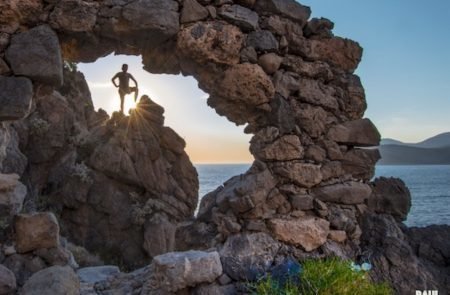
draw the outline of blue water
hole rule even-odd
[[[391,176],[400,178],[405,182],[411,193],[412,199],[412,206],[406,222],[407,226],[426,226],[432,224],[450,224],[450,165],[429,165],[407,166],[387,166],[376,166],[376,177],[381,176]]]
[[[450,224],[450,165],[444,165],[440,166],[432,165],[423,165],[419,166],[376,166],[376,177],[382,176],[389,177],[397,177],[402,179],[411,191],[412,199],[412,207],[406,223],[409,226],[426,226],[432,224]],[[197,164],[196,166],[199,176],[200,188],[199,193],[200,197],[222,185],[225,181],[234,176],[245,172],[251,166],[248,164]]]

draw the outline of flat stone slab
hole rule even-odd
[[[116,274],[120,273],[120,269],[116,266],[110,265],[107,265],[103,266],[98,266],[81,268],[77,270],[77,274],[80,280],[80,282],[94,284],[98,282],[103,281],[112,276]]]

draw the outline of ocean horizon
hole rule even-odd
[[[412,206],[407,219],[404,223],[408,226],[424,227],[433,224],[445,224],[450,225],[450,165],[376,165],[375,177],[395,177],[403,180],[411,192]],[[220,186],[226,181],[232,177],[246,172],[252,163],[196,163],[194,165],[198,171],[200,184],[199,193],[200,200],[205,195]]]

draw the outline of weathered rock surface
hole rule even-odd
[[[399,294],[408,293],[412,290],[439,290],[439,292],[446,292],[448,285],[448,268],[444,270],[426,261],[425,255],[425,262],[417,257],[400,226],[391,215],[370,215],[366,216],[362,224],[363,225],[362,246],[363,250],[370,251],[374,267],[371,276],[377,281],[390,281],[391,285]],[[432,229],[427,235],[432,239]],[[425,228],[423,232],[428,231]],[[448,235],[448,226],[446,226],[447,230]],[[441,236],[442,232],[437,237]]]
[[[177,46],[179,52],[188,58],[200,63],[209,62],[231,65],[239,63],[239,54],[244,38],[244,36],[240,30],[235,26],[223,23],[211,22],[202,22],[189,26],[183,29],[178,33]]]
[[[316,188],[312,190],[312,196],[326,202],[331,202],[341,204],[359,204],[364,203],[364,200],[368,199],[372,192],[372,190],[370,186],[366,184],[357,182],[351,182],[343,184],[338,184],[320,187]]]
[[[0,294],[10,294],[14,292],[17,286],[16,285],[16,279],[14,273],[4,266],[0,264]]]
[[[291,19],[299,24],[304,25],[307,21],[311,13],[311,11],[309,7],[301,5],[301,4],[295,1],[283,0],[258,0],[256,3],[255,10],[264,14],[274,13]]]
[[[38,257],[28,254],[23,255],[15,253],[15,251],[10,251],[10,252],[4,261],[3,264],[14,273],[16,280],[17,286],[23,286],[28,279],[35,273],[47,267],[44,261]]]
[[[253,234],[241,234],[230,236],[225,243],[220,251],[220,255],[224,271],[227,275],[236,280],[254,280],[268,269],[273,262],[275,256],[281,245],[268,235],[263,233],[255,233]]]
[[[62,72],[62,60],[58,38],[54,31],[46,25],[42,25],[25,32],[14,35],[11,39],[11,43],[6,52],[6,59],[10,65],[12,70],[15,75],[30,77],[33,81],[54,86],[61,86],[63,81]]]
[[[247,8],[243,7],[239,5],[232,5],[230,6],[223,6],[219,9],[218,14],[223,18],[229,22],[239,27],[244,31],[250,31],[258,29],[258,20],[259,18],[257,13]]]
[[[48,294],[63,295],[75,295],[79,294],[80,286],[79,280],[76,274],[71,268],[67,266],[63,267],[59,266],[52,266],[54,267],[47,268],[36,273],[26,282],[21,291],[21,294],[28,295]]]
[[[259,65],[263,68],[266,73],[270,75],[275,73],[279,68],[283,59],[283,58],[274,53],[268,53],[259,57],[258,62]]]
[[[16,246],[18,253],[23,253],[42,248],[50,248],[57,247],[59,243],[59,225],[53,213],[36,213],[34,214],[18,214],[15,220],[16,242]]]
[[[197,202],[198,181],[196,172],[184,150],[185,142],[171,129],[164,126],[164,109],[145,97],[138,103],[138,110],[129,117],[114,116],[111,120],[94,111],[87,84],[81,74],[65,71],[66,77],[64,87],[49,94],[36,94],[36,108],[25,121],[25,127],[19,130],[23,141],[21,148],[28,159],[35,189],[30,193],[45,206],[50,205],[59,213],[64,235],[76,243],[84,245],[88,250],[101,249],[101,256],[108,261],[114,257],[123,257],[126,265],[143,265],[152,257],[174,249],[174,224],[193,215]],[[151,220],[157,220],[155,213],[167,221],[165,226],[152,224]],[[47,191],[44,199],[40,194],[43,189]]]
[[[370,209],[378,213],[392,215],[397,221],[405,221],[411,207],[411,196],[409,191],[402,180],[398,179],[381,177],[374,180],[372,190],[373,190],[372,194],[368,200],[368,205]]]
[[[144,241],[143,247],[150,257],[154,257],[164,253],[171,252],[175,250],[175,240],[176,226],[169,221],[165,218],[160,216],[155,216],[145,224]]]
[[[88,283],[92,284],[103,281],[114,275],[119,273],[120,271],[118,267],[116,266],[107,265],[103,266],[98,266],[81,268],[77,270],[77,274],[81,283]]]
[[[20,212],[22,208],[23,204],[27,191],[26,187],[19,181],[19,176],[16,174],[0,174],[0,216],[8,216],[12,217]]]
[[[0,123],[0,171],[6,174],[17,173],[28,188],[25,210],[29,212],[51,209],[59,216],[63,235],[94,252],[107,262],[119,262],[128,269],[146,266],[130,273],[105,274],[83,283],[81,294],[166,294],[170,292],[201,294],[223,294],[240,292],[242,280],[252,280],[290,256],[301,259],[334,255],[354,260],[362,253],[374,253],[375,279],[387,279],[402,293],[417,289],[447,289],[448,258],[445,241],[434,238],[425,244],[426,230],[405,235],[406,229],[395,222],[406,218],[410,203],[406,191],[400,182],[378,180],[370,185],[379,151],[363,147],[378,145],[379,134],[369,119],[363,119],[367,104],[361,80],[353,73],[361,59],[362,49],[356,42],[332,35],[333,23],[327,19],[310,19],[310,9],[293,0],[179,0],[130,1],[29,0],[0,3],[0,121],[20,120]],[[115,113],[110,119],[104,111],[95,112],[87,83],[81,74],[67,69],[62,73],[61,54],[68,62],[94,61],[113,52],[117,54],[142,55],[144,67],[148,72],[194,76],[201,89],[210,95],[208,103],[220,115],[239,125],[246,125],[244,132],[254,135],[249,148],[256,160],[246,173],[232,178],[203,198],[196,218],[198,187],[197,174],[186,153],[184,140],[164,124],[164,109],[144,96],[129,117]],[[51,265],[76,265],[62,240],[48,248],[32,243],[33,252],[18,241],[18,248],[6,246],[0,254],[0,261],[14,273],[17,285],[22,286],[31,275]],[[10,245],[14,236],[8,221],[18,210],[22,199],[11,195],[20,185],[7,190],[0,217],[5,229],[0,235],[1,242]],[[100,264],[100,259],[73,246],[72,251],[83,265]],[[222,258],[213,252],[162,254],[174,250],[218,249]],[[437,237],[448,236],[446,229],[429,229]],[[226,274],[217,279],[222,272],[220,262]]]
[[[329,222],[323,219],[310,217],[304,217],[297,219],[270,219],[268,224],[277,239],[296,246],[300,246],[309,252],[319,247],[326,242],[329,231]]]
[[[446,280],[442,280],[447,286],[449,285],[448,274],[449,272],[448,267],[450,264],[450,247],[448,238],[450,234],[450,226],[446,225],[433,225],[425,227],[414,227],[410,228],[406,231],[411,247],[416,255],[425,263],[432,264],[439,266],[438,272],[433,273],[443,277],[447,274]],[[441,275],[438,274],[442,271]]]
[[[183,8],[181,13],[180,22],[182,23],[186,23],[193,22],[205,19],[207,18],[209,13],[207,9],[201,5],[195,0],[184,0],[183,4]]]
[[[150,290],[160,290],[163,292],[173,292],[190,286],[194,286],[201,283],[211,283],[222,274],[222,266],[218,252],[187,251],[189,252],[172,252],[155,257],[152,263],[152,272],[149,283],[146,287]]]
[[[275,172],[279,175],[288,179],[294,183],[303,187],[310,188],[318,184],[322,181],[322,176],[320,166],[312,164],[297,162],[286,162],[284,163],[276,164],[274,168]]]
[[[362,120],[351,121],[344,123],[340,125],[333,126],[329,131],[327,136],[330,140],[334,140],[338,143],[354,146],[378,146],[380,141],[381,137],[377,129],[369,119],[360,119]]]
[[[6,77],[0,76],[0,102],[2,106],[0,110],[0,121],[13,120],[17,120],[22,118],[26,116],[30,110],[33,93],[32,83],[29,79],[21,77]]]
[[[278,133],[277,129],[267,128],[269,129],[264,129],[259,132],[252,138],[251,142],[250,149],[253,155],[258,159],[269,161],[273,160],[282,161],[287,161],[292,160],[301,159],[303,155],[303,148],[299,139],[298,136],[292,135],[288,135],[277,138],[278,137],[277,133]]]
[[[98,3],[79,0],[62,0],[64,1],[59,1],[50,15],[50,23],[53,29],[61,30],[71,32],[88,32],[92,31],[96,23],[97,17],[98,7],[99,7]]]
[[[259,31],[254,31],[249,34],[246,41],[247,46],[251,46],[251,47],[255,48],[256,51],[261,52],[270,52],[277,51],[279,46],[278,42],[274,36],[270,31],[266,30],[261,30]]]

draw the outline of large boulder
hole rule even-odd
[[[252,234],[238,234],[229,237],[220,251],[220,255],[224,271],[227,275],[235,280],[254,280],[261,276],[270,268],[281,245],[266,233],[254,233]]]
[[[448,267],[450,264],[450,241],[448,238],[450,235],[450,225],[431,225],[426,227],[411,227],[406,231],[412,248],[418,257],[424,260],[426,260],[440,267],[447,267],[447,275],[448,273]]]
[[[175,36],[179,30],[179,6],[177,2],[172,0],[157,0],[151,1],[140,0],[126,3],[122,9],[122,22],[113,22],[113,32],[122,36],[127,39],[132,39],[132,42],[143,43],[151,42],[152,46],[155,46],[162,43]],[[110,35],[112,33],[105,33]]]
[[[297,135],[287,135],[278,137],[279,133],[278,129],[269,127],[258,132],[251,140],[250,150],[253,155],[258,159],[271,161],[272,160],[284,161],[301,159],[303,155],[303,148]]]
[[[329,131],[327,135],[329,139],[339,143],[348,145],[357,146],[378,146],[381,138],[380,134],[377,129],[372,122],[368,119],[362,119],[358,120],[350,121],[342,124],[333,126]]]
[[[404,221],[406,219],[411,207],[411,196],[409,191],[402,179],[381,177],[374,180],[372,184],[372,194],[368,200],[368,205],[371,210],[378,213],[391,214],[397,221]]]
[[[0,293],[1,295],[12,294],[15,290],[17,286],[16,283],[16,279],[14,273],[10,270],[4,266],[0,264]]]
[[[232,66],[225,71],[223,79],[219,81],[213,88],[209,89],[211,95],[208,100],[208,104],[216,109],[216,112],[226,117],[237,124],[243,124],[250,121],[254,117],[261,111],[259,108],[265,104],[269,103],[275,93],[274,87],[270,79],[261,67],[254,64],[246,63]],[[239,108],[234,107],[239,103]]]
[[[176,226],[169,221],[165,217],[161,216],[155,216],[145,224],[144,238],[144,242],[143,247],[147,253],[150,257],[154,257],[165,253],[170,252],[175,250],[175,240]]]
[[[388,281],[397,294],[407,294],[414,290],[437,290],[444,293],[448,291],[448,270],[436,268],[436,266],[423,261],[419,260],[411,246],[415,244],[414,242],[410,244],[405,234],[402,230],[402,225],[396,222],[392,216],[383,214],[367,214],[363,216],[362,225],[361,247],[364,253],[370,253],[370,258],[373,268],[371,272],[371,276],[373,280],[379,282]],[[427,239],[431,237],[432,231],[427,234]]]
[[[329,231],[329,227],[330,223],[324,219],[312,217],[303,217],[296,219],[270,219],[268,225],[270,229],[278,240],[304,248],[308,252],[316,249],[326,242]]]
[[[80,283],[78,278],[75,272],[70,267],[66,266],[65,267],[59,266],[53,266],[40,271],[34,274],[25,284],[22,289],[21,294],[26,295],[50,294],[59,295],[78,295],[80,288]]]
[[[21,214],[17,215],[15,220],[16,242],[16,248],[18,253],[23,253],[42,248],[51,248],[59,246],[59,225],[57,220],[53,213],[45,212],[47,213]]]
[[[98,3],[94,2],[90,2],[82,0],[64,0],[58,2],[50,15],[50,23],[53,28],[60,31],[71,32],[87,32],[91,31],[96,23],[97,17],[98,7]]]
[[[177,48],[180,55],[201,64],[208,62],[230,65],[238,63],[240,58],[239,52],[240,52],[244,38],[244,36],[238,27],[220,22],[200,22],[186,27],[179,32],[177,40]]]
[[[57,87],[61,86],[63,82],[62,63],[62,58],[58,38],[55,32],[47,25],[42,25],[27,31],[13,35],[11,39],[11,43],[6,52],[5,56],[14,74],[20,76],[25,76],[36,82],[46,84]]]
[[[0,76],[0,103],[2,107],[0,109],[0,121],[13,120],[17,120],[22,118],[26,116],[30,109],[31,105],[31,101],[33,94],[33,87],[31,82],[29,79],[22,77],[6,77]]]
[[[150,276],[150,281],[146,286],[151,290],[164,292],[160,294],[165,294],[203,283],[211,283],[222,274],[222,266],[218,252],[209,252],[195,251],[191,250],[186,252],[172,252],[155,257],[151,265],[152,272]]]
[[[314,61],[323,61],[328,63],[347,72],[352,73],[357,67],[361,59],[363,50],[357,42],[351,40],[338,37],[332,37],[334,38],[318,39],[308,39],[298,38],[289,44],[291,51],[299,54],[304,57]]]

